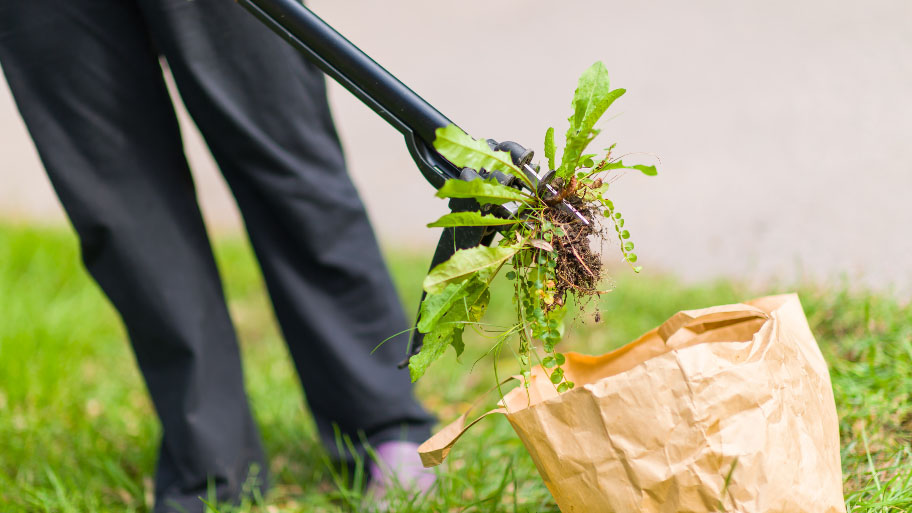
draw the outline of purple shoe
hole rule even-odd
[[[379,445],[375,448],[376,460],[369,463],[370,482],[366,496],[375,501],[380,501],[377,505],[383,508],[392,489],[402,489],[410,495],[426,493],[436,481],[436,475],[432,470],[424,468],[417,450],[419,444],[403,441],[389,441]]]

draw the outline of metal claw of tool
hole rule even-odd
[[[517,143],[510,141],[499,143],[488,138],[487,142],[492,149],[508,152],[515,165],[519,167],[528,182],[519,181],[519,185],[541,198],[546,199],[558,196],[558,191],[550,184],[556,175],[555,170],[549,170],[540,175],[537,169],[531,163],[534,154],[532,150],[527,149]],[[589,220],[566,200],[562,200],[558,207],[572,215],[584,225],[590,225]]]

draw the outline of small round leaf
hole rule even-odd
[[[563,370],[559,368],[558,368],[551,374],[550,379],[552,383],[557,384],[561,382],[563,378]]]

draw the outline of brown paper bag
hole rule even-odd
[[[837,415],[827,366],[812,335],[796,294],[760,298],[746,303],[679,312],[659,327],[620,349],[598,357],[568,353],[564,371],[577,387],[559,395],[541,367],[534,369],[527,392],[521,385],[509,392],[494,413],[505,414],[529,452],[562,512],[647,512],[844,513]],[[418,448],[425,466],[441,464],[460,435],[480,418],[466,426],[468,412]]]

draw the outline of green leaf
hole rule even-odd
[[[623,239],[627,239],[630,238],[630,234],[628,230],[622,230],[620,233],[620,237]]]
[[[580,76],[573,100],[573,114],[569,119],[571,129],[578,131],[587,126],[591,127],[604,111],[598,112],[600,105],[611,93],[608,72],[604,65],[601,61],[597,61]]]
[[[568,131],[567,139],[567,143],[564,149],[561,165],[557,171],[557,175],[564,178],[572,175],[576,168],[581,154],[598,133],[598,131],[590,130],[584,133],[576,135],[572,135]]]
[[[627,261],[631,263],[635,263],[636,262],[638,258],[636,254],[632,253],[628,253],[626,257]]]
[[[629,169],[638,170],[648,176],[655,176],[658,174],[655,166],[637,165],[627,166],[629,165],[624,164],[622,160],[618,160],[607,164],[600,169],[603,171],[618,169]]]
[[[634,243],[629,241],[624,243],[623,248],[626,251],[632,251],[634,248]]]
[[[557,364],[554,357],[548,356],[542,360],[542,366],[546,368],[552,368],[556,366]]]
[[[490,291],[486,285],[485,285],[478,297],[471,305],[468,310],[469,320],[473,322],[479,322],[484,315],[490,301]]]
[[[634,165],[632,168],[640,171],[644,174],[648,176],[655,176],[658,174],[657,170],[655,166],[638,165]]]
[[[466,313],[467,317],[461,324],[457,324],[458,328],[454,330],[452,339],[450,343],[453,347],[456,353],[457,359],[464,352],[465,346],[462,336],[467,321],[474,323],[480,321],[486,310],[490,300],[490,292],[486,283],[481,292],[471,305],[454,315],[459,315]],[[455,309],[459,310],[458,304]],[[469,304],[466,300],[465,304]],[[475,297],[470,294],[470,297]]]
[[[556,384],[560,383],[563,378],[564,374],[563,370],[560,368],[558,368],[551,374],[550,379],[552,383]]]
[[[555,360],[558,366],[559,365],[563,365],[566,361],[566,356],[561,353],[556,353],[555,356]]]
[[[434,148],[442,155],[458,167],[469,167],[476,170],[484,169],[488,171],[500,171],[521,177],[525,180],[524,176],[513,163],[509,153],[502,151],[493,151],[485,141],[475,140],[455,125],[450,124],[446,127],[438,128],[435,132],[436,137],[433,143]]]
[[[583,127],[593,127],[607,110],[615,101],[626,93],[626,89],[620,88],[608,92],[604,96],[600,98],[594,109],[589,112],[583,122]],[[606,75],[605,87],[607,88],[608,84]]]
[[[557,388],[558,393],[563,393],[570,390],[571,388],[571,383],[567,382],[564,382],[559,384]]]
[[[469,181],[454,179],[447,180],[435,195],[440,198],[472,198],[481,203],[501,204],[512,201],[519,201],[525,203],[531,201],[529,196],[515,189],[502,185],[493,179],[483,180],[478,179]]]
[[[426,371],[429,366],[441,356],[443,355],[446,349],[454,341],[456,328],[449,329],[440,329],[428,334],[424,337],[423,344],[418,354],[413,356],[409,360],[409,371],[412,383],[417,381]]]
[[[544,147],[545,155],[548,161],[549,170],[555,169],[555,153],[556,151],[554,139],[554,127],[549,127],[546,132],[545,136]]]
[[[583,152],[592,140],[599,134],[600,130],[595,129],[591,124],[569,129],[566,135],[567,140],[562,159],[560,168],[557,172],[558,176],[567,177],[578,167]],[[605,99],[602,104],[607,108],[613,101],[624,93],[623,89],[612,91],[612,95]],[[604,113],[604,109],[598,110],[598,116]]]
[[[464,349],[464,344],[462,336],[466,323],[479,321],[491,299],[486,280],[476,275],[467,281],[466,295],[455,302],[436,324],[433,330],[426,334],[420,352],[409,359],[409,369],[412,382],[420,378],[431,364],[445,353],[447,347],[452,345],[458,357]]]
[[[510,258],[518,252],[520,248],[516,247],[495,247],[480,246],[472,248],[459,250],[448,260],[440,264],[430,271],[423,281],[423,289],[430,294],[438,293],[444,289],[449,283],[463,280],[472,274],[485,268],[497,265]]]
[[[478,273],[473,278],[457,283],[450,283],[440,292],[433,294],[428,294],[421,303],[419,321],[416,328],[422,333],[428,333],[435,329],[442,318],[456,303],[469,295],[479,286],[479,281],[486,284],[489,273]]]
[[[495,226],[517,224],[520,220],[503,219],[490,215],[484,216],[477,212],[454,212],[443,216],[436,221],[427,225],[429,228],[434,227],[450,227],[473,226]]]
[[[593,128],[596,123],[615,100],[625,93],[624,89],[611,90],[607,70],[602,62],[596,62],[581,75],[572,103],[573,113],[568,119],[570,126],[566,135],[566,143],[558,175],[564,177],[570,176],[577,167],[582,154],[586,147],[599,132]]]

